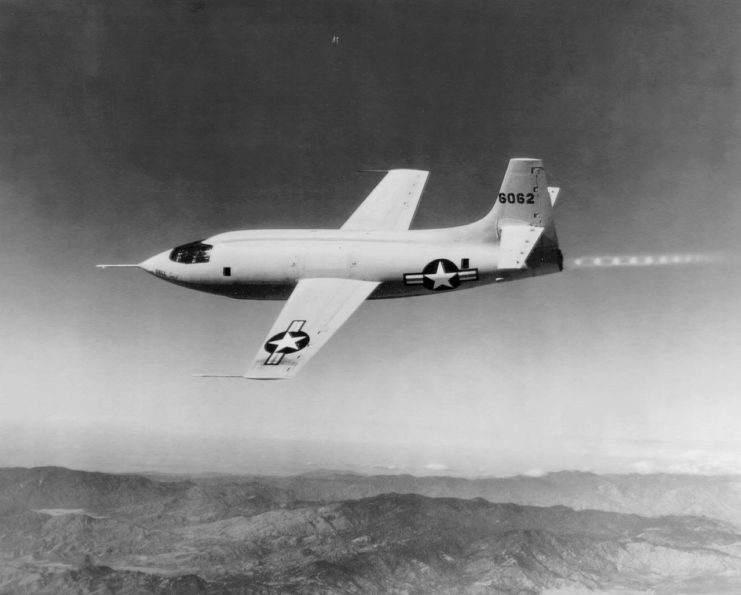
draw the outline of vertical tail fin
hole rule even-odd
[[[558,194],[558,189],[548,187],[542,159],[516,158],[510,160],[499,192],[496,197],[494,206],[484,218],[466,227],[468,237],[486,242],[500,242],[500,268],[515,269],[527,268],[543,272],[547,269],[562,270],[562,258],[553,221],[553,210]]]
[[[546,175],[542,159],[516,158],[510,160],[499,192],[496,196],[493,209],[482,219],[470,225],[470,229],[473,234],[484,241],[492,241],[500,239],[502,227],[516,225],[529,225],[545,229],[545,236],[551,236],[554,198],[552,198],[553,192],[547,185]]]
[[[492,210],[486,218],[495,220],[498,228],[509,223],[533,225],[539,227],[549,227],[552,217],[552,205],[546,179],[546,175],[542,160],[537,159],[517,158],[510,161],[494,206]]]

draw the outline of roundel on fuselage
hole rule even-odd
[[[478,281],[478,269],[474,268],[468,268],[469,258],[462,259],[462,269],[459,269],[451,260],[440,258],[432,261],[423,267],[422,271],[417,273],[405,273],[403,277],[405,285],[422,285],[427,289],[433,291],[443,291],[455,289],[464,281]]]
[[[458,273],[459,271],[455,264],[449,260],[445,259],[437,259],[427,264],[422,271],[423,285],[430,290],[441,291],[455,289],[460,285],[460,281]]]

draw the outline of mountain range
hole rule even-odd
[[[701,515],[728,521],[741,527],[741,475],[716,476],[680,474],[600,474],[572,471],[549,473],[539,477],[519,476],[500,478],[470,479],[451,477],[417,477],[410,475],[384,475],[368,476],[327,471],[318,471],[293,477],[261,479],[267,484],[289,491],[299,499],[325,501],[366,497],[390,492],[411,493],[432,497],[474,498],[479,497],[492,502],[511,502],[539,506],[564,505],[577,509],[592,509],[648,515]]]
[[[150,477],[87,472],[48,467],[0,469],[0,593],[574,593],[580,590],[615,593],[735,593],[741,591],[741,529],[731,519],[739,502],[727,499],[738,489],[738,478],[671,476],[598,476],[580,473],[560,473],[543,477],[478,480],[400,476],[369,477],[326,472],[288,478],[222,476],[198,478]],[[596,509],[602,497],[606,506],[634,509],[632,513]],[[539,497],[549,505],[522,504]],[[724,512],[725,518],[707,516],[709,510]]]

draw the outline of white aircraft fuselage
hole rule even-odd
[[[381,283],[368,299],[379,299],[438,293],[454,289],[463,289],[530,276],[554,273],[561,270],[557,258],[534,267],[519,269],[500,269],[500,243],[472,241],[473,225],[442,229],[397,231],[355,231],[327,229],[287,230],[253,230],[229,232],[158,254],[138,265],[161,279],[193,289],[240,299],[283,300],[288,297],[299,280],[307,278],[341,278]],[[178,255],[189,261],[188,246],[203,255],[203,262],[178,262]],[[424,267],[434,262],[432,269],[425,276]]]

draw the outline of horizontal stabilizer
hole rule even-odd
[[[512,224],[501,226],[500,252],[498,266],[499,269],[520,269],[526,267],[526,260],[544,231],[544,227],[518,224]]]
[[[560,191],[560,187],[547,187],[549,195],[550,196],[551,206],[555,206]]]

